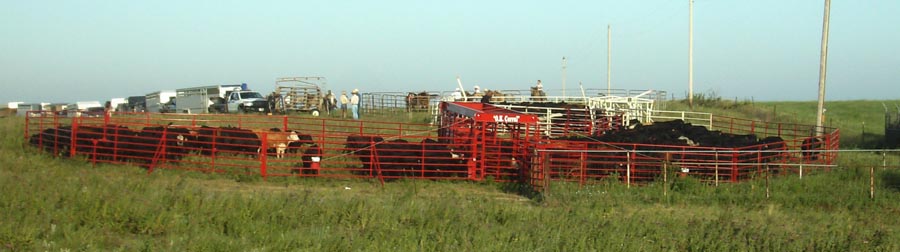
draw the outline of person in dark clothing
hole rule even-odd
[[[493,92],[489,90],[490,91],[486,91],[484,95],[483,95],[481,99],[481,103],[488,104],[490,104],[491,99],[493,94]]]

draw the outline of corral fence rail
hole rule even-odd
[[[289,116],[135,113],[84,114],[80,117],[66,117],[50,112],[32,112],[26,117],[23,138],[38,149],[60,156],[83,158],[90,163],[132,164],[152,169],[177,169],[213,173],[228,173],[270,177],[277,176],[391,179],[404,178],[439,180],[484,180],[490,178],[498,181],[523,182],[539,187],[544,181],[559,180],[589,182],[615,175],[625,181],[648,181],[660,174],[665,163],[687,169],[685,174],[710,180],[732,182],[752,177],[759,169],[761,163],[788,165],[792,164],[833,165],[839,144],[839,130],[829,128],[823,136],[811,136],[812,128],[806,125],[762,122],[724,117],[712,117],[713,128],[731,133],[783,136],[786,143],[779,149],[751,146],[732,149],[712,149],[699,147],[556,141],[542,140],[538,133],[543,130],[536,124],[518,126],[508,123],[476,124],[458,124],[465,121],[451,115],[446,125],[346,120]],[[441,134],[442,128],[446,133],[450,126],[468,134]],[[289,132],[299,135],[299,141],[284,142]]]

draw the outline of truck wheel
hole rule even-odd
[[[319,112],[317,109],[315,109],[311,111],[311,115],[315,117],[318,117],[320,113]]]

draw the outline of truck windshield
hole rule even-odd
[[[250,92],[248,93],[242,93],[240,94],[242,98],[242,99],[259,98],[264,98],[258,93],[254,92]]]

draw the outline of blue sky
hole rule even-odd
[[[253,88],[267,93],[274,88],[274,78],[289,76],[327,76],[330,90],[391,91],[453,90],[458,74],[465,85],[493,89],[525,89],[540,78],[548,90],[561,88],[561,57],[567,57],[567,85],[573,93],[579,81],[589,88],[606,88],[606,25],[612,24],[612,88],[665,90],[681,98],[687,93],[688,1],[270,1],[4,1],[0,10],[0,80],[4,88],[0,101],[61,102],[141,95],[158,90],[214,84],[248,83]],[[714,92],[723,97],[762,100],[816,100],[823,1],[780,1],[696,0],[694,5],[695,93]],[[832,2],[827,99],[900,99],[900,52],[900,0],[839,1]]]

